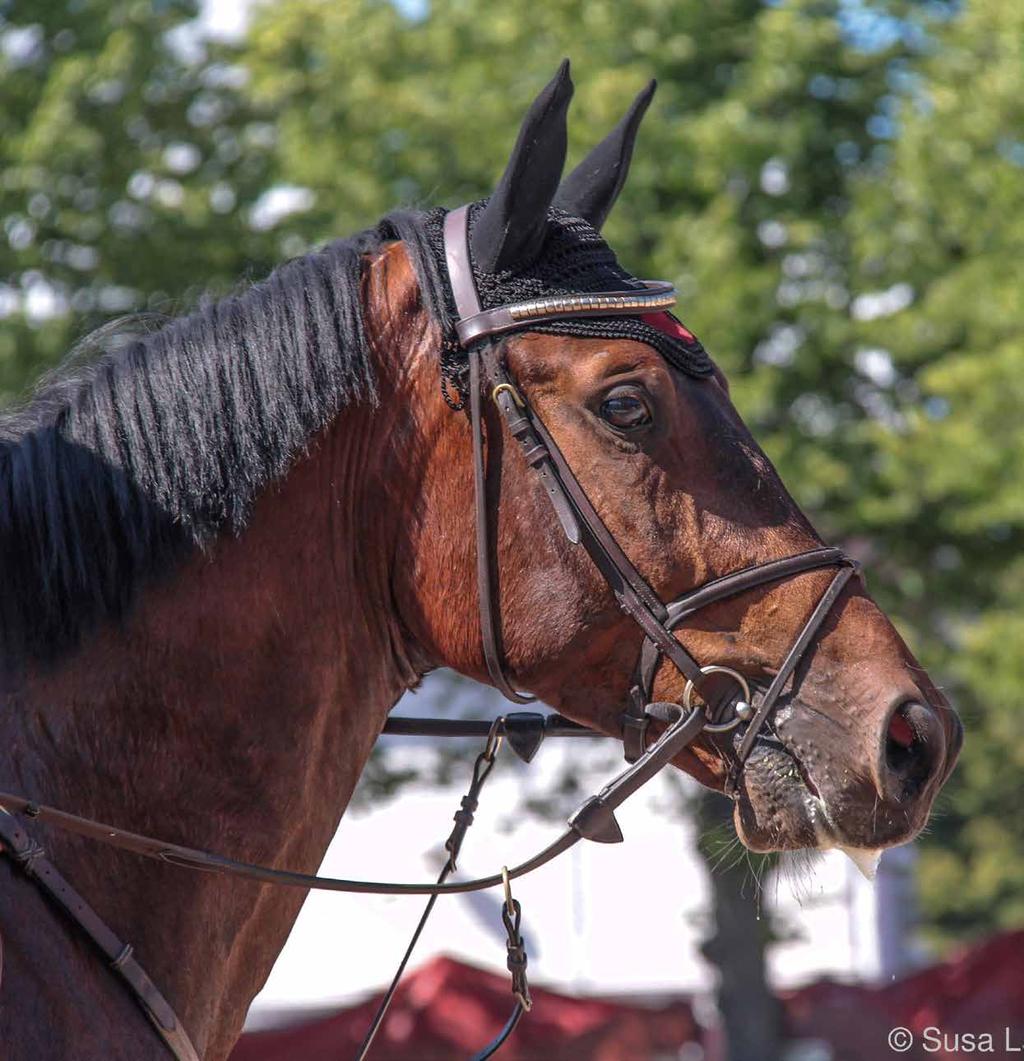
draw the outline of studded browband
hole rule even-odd
[[[487,310],[481,308],[470,261],[468,238],[468,205],[447,213],[444,224],[444,239],[448,273],[458,315],[455,331],[464,347],[487,337],[526,328],[530,325],[583,317],[634,316],[667,310],[677,302],[675,286],[669,281],[642,281],[645,290],[577,293],[539,298],[508,304]]]

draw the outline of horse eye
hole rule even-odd
[[[614,427],[623,430],[631,430],[651,423],[652,417],[648,404],[634,389],[622,389],[611,392],[600,405],[600,416]]]

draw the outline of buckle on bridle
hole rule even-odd
[[[510,395],[513,401],[521,410],[525,410],[526,406],[522,397],[512,383],[506,381],[497,384],[492,390],[491,394],[491,398],[494,403],[498,405],[498,395],[504,391]]]

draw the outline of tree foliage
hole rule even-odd
[[[959,936],[1022,920],[1024,909],[1024,827],[1010,814],[1024,771],[1016,724],[1022,703],[1024,491],[1024,345],[1020,296],[1024,255],[1024,10],[1012,0],[983,0],[948,9],[941,4],[660,0],[527,3],[513,0],[485,9],[469,0],[292,0],[258,7],[246,38],[232,46],[188,42],[189,1],[8,4],[0,24],[0,212],[7,240],[0,250],[0,393],[14,394],[91,326],[124,310],[175,307],[208,283],[219,287],[265,271],[274,260],[371,223],[396,204],[454,204],[488,192],[506,158],[524,107],[565,54],[572,57],[578,93],[571,112],[570,164],[609,129],[644,81],[656,75],[661,87],[641,134],[630,183],[606,231],[632,270],[673,279],[683,293],[682,315],[730,374],[740,409],[826,537],[851,544],[869,559],[874,590],[967,716],[964,760],[922,858],[924,907],[938,931]]]
[[[6,238],[0,248],[0,314],[0,396],[18,392],[83,334],[110,317],[141,309],[176,310],[198,284],[235,284],[240,274],[269,267],[271,244],[250,226],[248,209],[266,184],[260,125],[249,117],[230,67],[212,55],[190,57],[182,29],[197,14],[193,0],[166,0],[158,4],[126,0],[85,0],[71,5],[55,0],[3,4],[0,13],[0,213]]]
[[[892,361],[883,378],[862,382],[881,414],[861,417],[863,496],[844,503],[850,530],[871,535],[894,577],[888,597],[924,650],[925,661],[944,675],[966,721],[968,738],[958,772],[927,849],[921,878],[926,908],[942,929],[955,934],[1021,924],[1024,912],[1024,825],[1012,811],[1024,793],[1024,752],[1016,737],[1024,708],[1024,475],[1024,8],[1006,0],[987,0],[932,28],[929,50],[907,72],[907,87],[894,104],[894,136],[889,150],[858,184],[853,227],[853,282],[863,290],[906,290],[907,308],[890,316],[860,320],[855,338],[860,350],[885,350]]]

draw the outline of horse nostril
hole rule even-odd
[[[945,740],[939,719],[930,707],[915,701],[904,701],[891,712],[885,732],[883,753],[885,786],[896,799],[915,794],[934,776],[940,766],[945,748]]]
[[[892,759],[901,757],[912,747],[916,738],[914,730],[904,711],[899,709],[890,718],[887,736],[887,754],[890,758],[890,765],[892,765]]]

